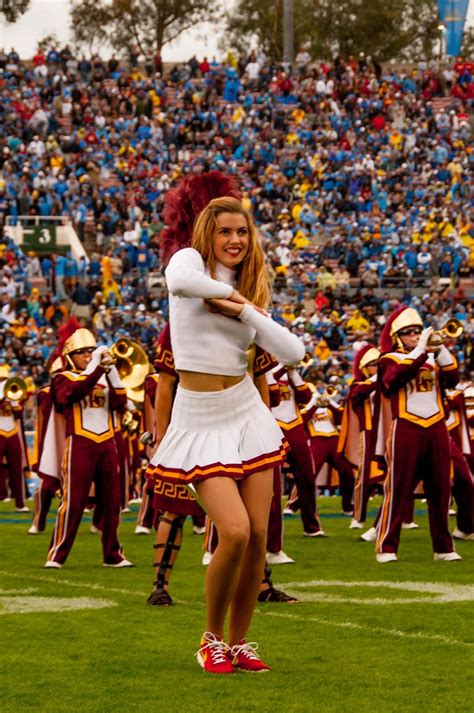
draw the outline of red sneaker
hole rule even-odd
[[[265,672],[270,670],[269,666],[262,662],[256,651],[258,645],[254,642],[247,643],[244,639],[237,645],[233,646],[230,650],[232,664],[239,670],[247,672]]]
[[[229,646],[220,638],[209,632],[205,632],[202,637],[200,647],[196,654],[198,662],[205,671],[218,674],[225,674],[234,673],[234,668],[228,656]]]

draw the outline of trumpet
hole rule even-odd
[[[455,318],[449,318],[440,330],[433,332],[430,336],[428,343],[429,347],[439,347],[443,345],[446,340],[459,338],[463,334],[464,329],[460,321]]]
[[[4,390],[4,397],[13,402],[18,402],[22,401],[26,399],[28,395],[28,389],[27,384],[22,378],[18,377],[11,377],[5,381]]]
[[[336,386],[328,385],[323,393],[319,396],[317,400],[317,404],[320,408],[328,405],[330,400],[337,394],[339,390]]]

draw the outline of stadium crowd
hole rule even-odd
[[[401,303],[417,308],[426,323],[438,327],[452,314],[463,323],[465,332],[455,347],[461,366],[474,370],[471,276],[474,263],[471,181],[473,162],[470,116],[474,94],[474,64],[461,58],[442,70],[422,63],[415,68],[381,67],[364,55],[315,64],[307,52],[300,49],[293,70],[272,61],[259,51],[240,59],[230,51],[224,61],[195,58],[164,71],[160,56],[139,65],[137,52],[126,61],[76,55],[67,47],[37,51],[31,62],[21,62],[16,50],[0,51],[0,216],[2,232],[0,248],[0,358],[41,386],[48,378],[44,365],[55,344],[55,330],[71,312],[92,322],[100,341],[110,344],[119,334],[130,335],[150,352],[167,318],[167,293],[160,285],[153,287],[151,277],[160,271],[159,240],[166,192],[185,174],[216,169],[233,174],[259,226],[274,286],[274,317],[300,334],[313,358],[313,378],[347,380],[355,342],[378,336],[389,314]],[[23,251],[9,240],[7,225],[29,215],[70,217],[91,258],[77,262],[70,254],[41,257]]]

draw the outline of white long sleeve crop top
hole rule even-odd
[[[245,375],[247,368],[247,348],[254,342],[284,364],[298,363],[304,356],[305,352],[302,342],[286,328],[260,313],[250,305],[245,305],[239,318],[230,318],[222,314],[209,312],[203,300],[215,298],[229,298],[234,290],[235,280],[234,272],[218,263],[216,271],[218,280],[210,277],[200,253],[190,247],[178,251],[171,259],[165,273],[169,296],[170,332],[176,370],[235,376]]]

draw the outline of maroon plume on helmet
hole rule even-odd
[[[165,227],[160,234],[160,257],[163,265],[167,264],[174,253],[179,249],[190,246],[191,242],[194,223],[198,215],[212,199],[228,196],[241,200],[241,195],[232,177],[216,170],[209,172],[187,176],[181,180],[179,184],[168,192],[165,201],[164,217]]]

